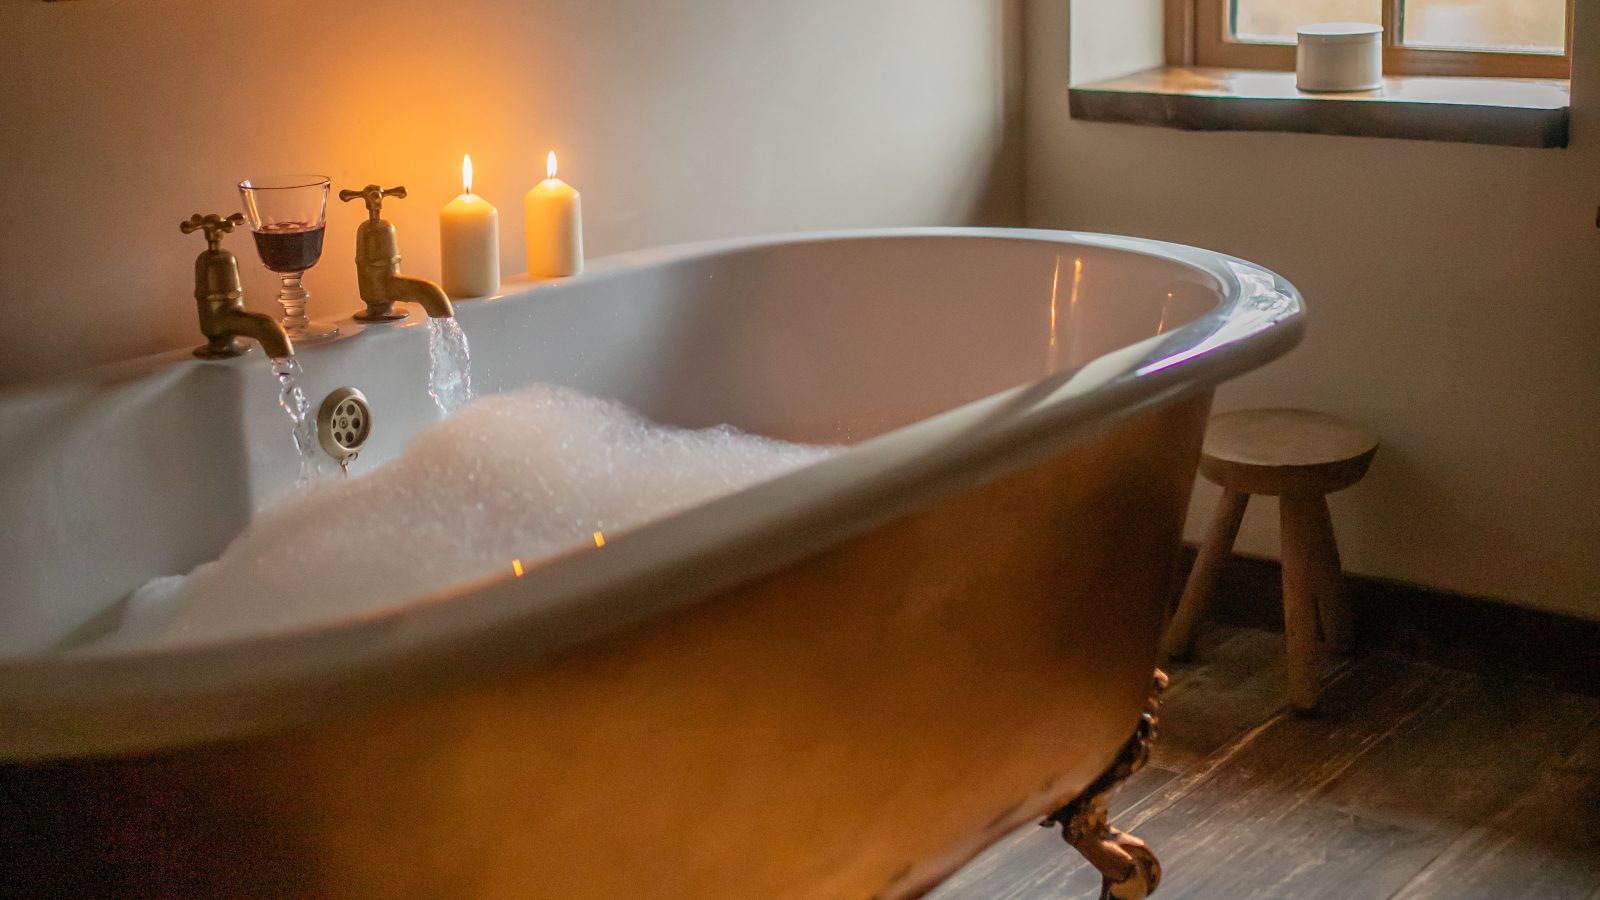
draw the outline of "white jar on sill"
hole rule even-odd
[[[1373,90],[1382,88],[1383,26],[1373,24],[1346,22],[1308,24],[1297,29],[1297,86],[1302,91],[1325,92],[1344,92]]]

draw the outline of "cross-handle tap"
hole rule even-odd
[[[383,198],[391,196],[403,199],[407,197],[407,188],[401,186],[385,189],[376,184],[370,184],[360,190],[340,190],[339,197],[341,201],[346,202],[359,198],[364,200],[369,216],[369,221],[379,222]]]
[[[367,308],[353,316],[356,320],[369,323],[393,322],[405,319],[409,313],[395,309],[396,302],[413,302],[421,305],[431,318],[453,317],[453,307],[443,290],[432,281],[400,275],[400,258],[395,227],[381,217],[382,203],[386,197],[406,198],[407,193],[404,185],[385,189],[376,184],[369,184],[360,190],[340,190],[340,200],[346,202],[359,198],[364,200],[370,218],[358,227],[356,242],[356,259],[359,293]]]
[[[243,224],[245,220],[242,213],[235,213],[225,217],[215,214],[203,215],[196,213],[178,226],[185,235],[202,229],[210,250],[218,250],[224,235],[231,233],[237,225]]]
[[[235,255],[220,248],[223,237],[244,221],[243,214],[236,213],[225,217],[214,214],[204,215],[197,213],[178,225],[184,235],[203,230],[208,247],[196,258],[194,295],[197,303],[200,329],[209,342],[193,350],[196,356],[205,359],[219,359],[237,356],[247,351],[243,339],[255,340],[269,357],[276,360],[293,357],[293,346],[282,325],[269,316],[243,309],[243,291]]]

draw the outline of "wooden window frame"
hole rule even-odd
[[[1570,79],[1575,0],[1567,0],[1566,44],[1563,55],[1443,49],[1407,46],[1402,43],[1402,0],[1382,0],[1384,32],[1384,70],[1386,75],[1414,75]],[[1168,65],[1275,70],[1294,70],[1296,49],[1293,44],[1269,44],[1238,41],[1232,36],[1228,18],[1230,0],[1166,0],[1166,52]]]

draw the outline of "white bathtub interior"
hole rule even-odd
[[[598,264],[584,277],[553,283],[512,282],[501,297],[459,304],[480,395],[547,381],[622,401],[654,421],[685,428],[727,424],[755,434],[797,442],[853,444],[1090,360],[1192,321],[1216,306],[1223,286],[1205,268],[1112,245],[1032,239],[921,235],[758,243],[706,252],[642,253]],[[0,560],[7,590],[0,611],[0,656],[47,652],[80,634],[148,578],[184,572],[218,555],[258,511],[291,487],[296,462],[271,378],[259,353],[225,364],[197,363],[179,352],[0,397],[0,451],[10,463],[0,474],[0,504],[8,518]],[[375,328],[299,353],[313,407],[333,388],[351,384],[366,393],[375,412],[372,440],[351,469],[356,476],[395,456],[404,441],[438,416],[426,393],[425,330],[414,320],[405,326]]]

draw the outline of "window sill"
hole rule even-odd
[[[1387,78],[1382,91],[1333,94],[1299,92],[1293,72],[1185,67],[1169,67],[1069,88],[1071,114],[1074,119],[1211,131],[1266,131],[1378,137],[1546,148],[1567,146],[1570,97],[1569,82],[1561,80],[1411,76]]]

